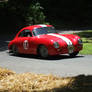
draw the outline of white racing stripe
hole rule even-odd
[[[42,27],[48,27],[46,25],[42,24],[38,25]]]
[[[53,36],[60,38],[66,42],[68,46],[72,45],[72,42],[67,38],[63,36],[55,34],[47,34]]]

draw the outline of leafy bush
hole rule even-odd
[[[45,21],[45,17],[42,11],[40,10],[44,9],[40,6],[40,3],[36,2],[38,3],[34,4],[30,5],[30,6],[28,10],[26,18],[27,22],[27,23],[31,24],[35,24],[44,23]]]
[[[39,5],[41,4],[35,1],[34,3],[34,0],[9,0],[6,2],[0,2],[0,20],[2,24],[1,25],[3,29],[6,25],[6,27],[9,31],[10,30],[20,28],[27,25],[32,24],[30,25],[35,24],[41,23],[40,24],[45,22],[45,18],[44,14],[42,10],[43,8]]]

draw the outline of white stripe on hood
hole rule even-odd
[[[56,34],[50,33],[52,34],[47,34],[53,36],[60,38],[66,42],[68,46],[71,45],[72,45],[72,44],[71,40],[70,40],[64,36],[63,36]]]

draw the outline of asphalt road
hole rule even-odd
[[[54,57],[50,57],[47,59],[41,59],[40,57],[32,55],[25,55],[15,56],[9,55],[7,48],[8,42],[11,38],[9,36],[5,37],[7,36],[3,36],[1,37],[0,35],[0,67],[2,67],[10,69],[18,73],[30,72],[34,73],[53,74],[59,76],[73,76],[81,74],[90,75],[92,75],[92,55],[78,55],[77,57],[73,58],[71,58],[67,55],[61,55]]]
[[[92,74],[92,57],[91,55],[83,56],[85,55],[80,55],[74,58],[71,58],[67,55],[62,55],[54,57],[50,57],[47,59],[42,59],[37,56],[31,55],[25,55],[15,56],[9,55],[8,51],[6,50],[1,52],[0,53],[0,66],[3,67],[10,69],[18,73],[29,72],[36,73],[53,74],[59,76],[76,76],[74,75],[84,74],[89,75],[87,74]]]

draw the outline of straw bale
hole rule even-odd
[[[12,92],[55,92],[54,89],[56,88],[60,88],[67,87],[72,80],[73,82],[73,79],[71,78],[59,78],[52,75],[37,74],[29,73],[24,73],[22,74],[16,74],[8,76],[7,77],[2,79],[0,82],[0,92],[5,92],[3,91]]]
[[[11,75],[16,74],[14,72],[5,68],[1,68],[0,66],[0,80],[3,78],[8,76]]]
[[[50,74],[50,75],[39,74],[29,73],[17,74],[7,69],[1,68],[0,69],[0,92],[92,92],[92,78],[91,74],[90,76],[81,75],[73,77],[67,77],[61,78],[63,77],[57,77]]]

